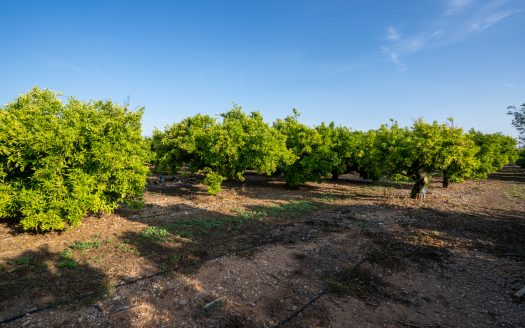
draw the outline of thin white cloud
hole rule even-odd
[[[381,51],[387,58],[401,70],[405,70],[408,68],[403,59],[408,55],[427,49],[436,48],[446,46],[463,41],[494,26],[509,17],[521,12],[521,10],[511,10],[503,7],[507,4],[507,0],[487,0],[474,7],[475,0],[450,0],[448,6],[444,12],[436,18],[436,20],[425,30],[405,36],[401,36],[394,27],[387,27],[385,33],[388,43],[382,46]],[[470,10],[459,13],[468,6]],[[457,15],[451,16],[452,8]]]
[[[400,39],[400,35],[397,29],[393,27],[388,27],[386,31],[386,39],[391,41],[395,41]]]
[[[455,15],[460,13],[475,1],[473,0],[449,0],[448,6],[447,8],[446,15]]]
[[[511,83],[506,83],[503,85],[509,88],[515,88],[515,85]]]
[[[487,17],[480,17],[474,20],[470,26],[473,31],[480,31],[485,30],[491,27],[504,19],[520,12],[520,11],[505,10],[498,12],[494,13]]]
[[[383,47],[382,51],[388,57],[391,62],[395,64],[400,71],[405,71],[407,68],[405,64],[399,59],[399,55],[394,51],[386,47]]]

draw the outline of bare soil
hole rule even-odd
[[[8,222],[0,222],[0,322],[7,327],[369,327],[525,327],[525,302],[513,302],[511,295],[525,285],[525,172],[515,167],[508,167],[488,180],[466,182],[442,189],[438,178],[433,179],[426,202],[408,198],[411,184],[398,182],[366,182],[349,174],[334,182],[312,183],[295,190],[288,189],[280,179],[249,174],[244,182],[228,183],[218,197],[209,196],[199,177],[170,177],[162,185],[152,176],[145,198],[145,206],[139,210],[124,208],[113,214],[88,217],[80,226],[61,232],[42,234],[24,233]]]

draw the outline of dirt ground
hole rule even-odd
[[[218,197],[209,196],[198,178],[169,177],[162,185],[152,176],[145,198],[145,205],[141,210],[121,209],[115,214],[89,217],[78,227],[62,232],[35,234],[20,232],[16,226],[0,221],[0,325],[8,327],[410,327],[525,327],[525,301],[513,300],[512,294],[525,286],[525,172],[515,167],[508,167],[488,180],[466,182],[442,189],[438,178],[433,179],[426,201],[409,199],[410,183],[366,182],[349,174],[334,182],[312,183],[295,190],[287,189],[280,179],[247,174],[245,182],[228,183]]]

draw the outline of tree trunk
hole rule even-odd
[[[422,190],[425,185],[424,176],[419,176],[416,181],[411,191],[410,197],[414,199],[420,194]]]
[[[443,188],[448,188],[449,186],[449,176],[447,174],[443,174]]]
[[[332,172],[332,176],[331,178],[333,181],[338,180],[339,176],[340,175],[336,172]]]

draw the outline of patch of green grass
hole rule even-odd
[[[142,199],[137,199],[139,200],[133,199],[135,200],[129,200],[127,201],[127,205],[128,205],[130,209],[134,210],[138,210],[142,209],[145,205],[145,201]]]
[[[255,212],[260,213],[261,216],[268,217],[287,217],[298,213],[314,211],[322,207],[322,205],[308,201],[296,201],[288,203],[272,206],[264,206],[256,207]]]
[[[522,189],[516,186],[510,186],[504,193],[504,195],[508,198],[516,198],[520,199],[525,200],[525,189]]]
[[[134,246],[127,243],[112,243],[113,247],[118,251],[125,253],[134,255],[138,255],[139,252],[138,251]]]
[[[226,216],[225,217],[213,218],[190,218],[178,220],[176,222],[158,227],[169,232],[174,235],[184,238],[192,239],[197,236],[207,235],[212,229],[229,228],[237,228],[242,223],[247,221],[247,218]]]
[[[251,211],[240,208],[233,209],[237,213],[236,217],[244,220],[253,219],[260,219],[268,217],[287,217],[298,213],[314,211],[322,207],[324,205],[308,201],[293,201],[288,203],[276,205],[266,206],[257,206]]]
[[[16,265],[25,266],[31,265],[32,264],[34,260],[34,256],[30,255],[25,255],[27,256],[22,256],[18,258],[13,261]]]
[[[73,254],[72,250],[69,248],[60,253],[59,261],[58,259],[56,266],[59,268],[74,268],[78,266],[78,264],[73,258]]]
[[[166,242],[172,236],[170,232],[166,229],[162,227],[156,226],[150,226],[142,231],[139,235],[139,238],[143,240],[148,239],[149,239],[161,242]]]
[[[236,213],[237,218],[238,217],[246,220],[253,219],[260,219],[265,217],[266,213],[265,212],[257,211],[249,211],[245,209],[241,208],[236,208],[232,210]]]
[[[318,198],[320,201],[329,202],[335,201],[341,198],[341,197],[336,196],[338,195],[326,194],[328,195],[324,195]]]
[[[103,244],[103,241],[97,240],[99,241],[77,241],[73,244],[69,246],[71,249],[80,250],[85,250],[89,249],[98,248]]]

